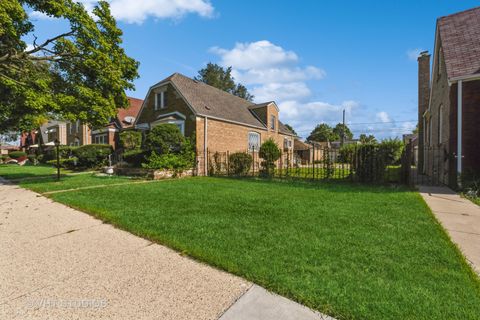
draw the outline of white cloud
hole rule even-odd
[[[312,94],[305,81],[314,79],[317,80],[325,77],[325,71],[315,66],[300,66],[298,56],[295,52],[285,49],[266,40],[246,43],[236,43],[232,49],[226,49],[218,47],[213,47],[208,50],[220,57],[220,65],[227,67],[232,67],[232,76],[239,82],[250,87],[250,91],[255,97],[255,101],[260,102],[269,101],[273,100],[277,102],[288,100],[304,99]]]
[[[246,85],[253,84],[270,83],[274,82],[283,83],[303,81],[311,79],[320,79],[324,78],[325,74],[323,70],[313,66],[307,66],[306,68],[294,67],[281,67],[263,68],[259,69],[255,68],[244,71],[243,72],[236,69],[233,70],[232,75],[240,82]]]
[[[291,99],[296,99],[309,96],[312,93],[305,83],[301,82],[283,83],[266,83],[260,86],[254,87],[250,90],[255,97],[256,101],[281,101]]]
[[[110,1],[112,13],[116,19],[129,23],[134,23],[141,24],[149,17],[164,19],[172,18],[177,19],[192,13],[197,14],[202,17],[213,17],[214,9],[209,0],[138,0],[134,1],[130,0],[112,0]]]
[[[286,51],[282,48],[273,44],[266,40],[249,43],[236,43],[234,48],[229,50],[216,47],[212,47],[210,51],[220,56],[222,65],[231,66],[235,69],[240,70],[256,69],[260,68],[264,69],[269,67],[281,65],[288,63],[297,62],[298,58],[294,52],[290,51]]]
[[[279,107],[282,121],[291,124],[301,137],[306,137],[317,124],[322,123],[334,124],[342,121],[343,110],[345,110],[347,118],[351,118],[355,114],[360,112],[360,105],[358,102],[351,100],[345,101],[340,104],[335,104],[319,101],[315,101],[303,103],[294,100],[290,100],[279,103]]]
[[[347,122],[358,123],[350,127],[357,138],[360,133],[369,132],[374,133],[377,138],[398,135],[399,127],[392,123],[390,115],[384,111],[377,113],[356,101],[349,100],[338,103],[331,103],[311,98],[312,92],[308,81],[324,79],[326,75],[325,71],[318,67],[310,65],[302,65],[300,57],[293,51],[286,49],[267,40],[262,40],[257,42],[237,43],[230,49],[217,47],[210,48],[210,52],[218,56],[219,64],[225,67],[232,67],[232,74],[235,80],[247,86],[249,92],[255,96],[255,102],[259,103],[269,101],[275,101],[279,107],[281,121],[290,124],[302,138],[306,138],[316,125],[323,122],[334,125],[342,121],[343,110],[346,111]],[[363,123],[370,123],[376,121],[383,122],[369,128]],[[358,124],[362,124],[361,128]]]
[[[416,61],[421,52],[425,51],[424,49],[418,48],[414,48],[416,49],[411,49],[407,50],[406,54],[409,60]]]
[[[27,45],[25,51],[30,51],[34,49],[35,47],[34,48],[33,44],[27,43]]]
[[[387,112],[383,111],[381,112],[380,112],[376,114],[376,118],[380,121],[384,123],[388,123],[392,121],[391,120]]]
[[[117,20],[133,24],[141,24],[147,19],[151,17],[157,19],[178,19],[188,14],[197,14],[202,17],[212,17],[214,14],[214,8],[209,0],[107,0],[110,4],[112,14]],[[97,3],[97,0],[78,0],[77,2],[82,3],[85,7],[87,11],[91,12]],[[40,12],[30,12],[30,16],[39,19],[55,19]]]

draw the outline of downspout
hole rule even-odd
[[[204,120],[204,175],[206,176],[208,175],[207,164],[208,158],[207,160],[208,154],[207,156],[208,146],[207,148],[208,140],[208,119],[205,115]]]
[[[462,95],[462,91],[463,81],[459,79],[457,86],[457,100],[458,98],[457,105],[457,177],[458,185],[461,186],[462,163],[462,157],[463,159],[462,150],[462,107],[463,109],[462,102],[463,102]]]

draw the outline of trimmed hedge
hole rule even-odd
[[[13,151],[9,153],[8,156],[13,159],[17,159],[22,157],[26,157],[28,155],[25,152],[21,151]]]
[[[141,167],[142,163],[144,163],[148,154],[148,153],[142,150],[131,150],[124,153],[123,154],[123,161],[127,162],[130,165],[134,167]]]
[[[84,168],[98,168],[107,165],[108,161],[108,157],[113,151],[112,146],[107,144],[93,144],[81,146],[73,150],[73,154],[78,160],[78,166]]]

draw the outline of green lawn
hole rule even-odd
[[[57,169],[51,166],[43,165],[36,165],[38,166],[28,165],[21,166],[14,164],[0,164],[0,176],[7,179],[16,179],[35,178],[53,176],[57,174]],[[61,168],[61,174],[67,173],[71,172]]]
[[[79,208],[121,228],[171,247],[205,262],[244,277],[280,294],[341,319],[480,319],[480,282],[436,221],[418,193],[401,188],[334,183],[283,182],[200,177],[139,184],[134,184],[51,194],[54,200]]]
[[[48,166],[29,166],[7,165],[0,165],[0,176],[13,181],[21,186],[40,193],[61,190],[80,188],[93,186],[108,185],[132,182],[132,178],[127,177],[98,175],[98,173],[87,172],[81,173],[73,173],[67,170],[62,169],[61,174],[61,180],[57,182],[56,169]]]

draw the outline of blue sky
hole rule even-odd
[[[412,130],[416,123],[417,95],[417,68],[415,56],[421,50],[432,51],[436,18],[477,6],[479,1],[462,0],[400,1],[278,1],[176,0],[111,0],[112,10],[124,32],[124,46],[128,54],[140,62],[140,78],[135,81],[136,91],[127,94],[143,99],[150,86],[176,71],[192,77],[209,61],[233,67],[235,77],[254,93],[257,102],[275,99],[281,110],[281,120],[292,125],[302,137],[306,137],[317,123],[326,122],[332,125],[341,121],[343,108],[347,110],[347,120],[356,137],[361,133],[371,133],[380,138],[399,136]],[[34,14],[38,26],[36,34],[45,37],[56,33],[60,22]],[[91,7],[95,0],[83,0],[86,6]]]

